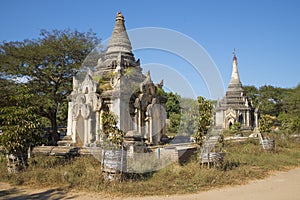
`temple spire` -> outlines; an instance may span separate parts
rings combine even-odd
[[[232,89],[240,89],[242,86],[239,75],[238,71],[238,67],[236,53],[234,48],[233,56],[232,69],[232,73],[230,82],[228,87]]]
[[[238,71],[238,67],[236,53],[234,49],[232,67],[232,72],[231,79],[230,83],[236,84],[240,84],[241,83],[240,80]]]
[[[118,12],[116,18],[115,26],[113,30],[112,35],[108,44],[107,49],[107,54],[114,53],[118,53],[119,55],[119,52],[130,53],[131,55],[132,51],[131,53],[132,48],[131,43],[127,34],[124,22],[125,22],[124,17],[121,12]]]

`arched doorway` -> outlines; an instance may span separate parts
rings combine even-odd
[[[231,129],[231,128],[233,125],[235,121],[235,119],[233,118],[229,118],[227,121],[226,125],[227,127],[225,128],[230,129]]]
[[[228,127],[230,130],[232,125],[233,125],[231,121],[229,121]]]

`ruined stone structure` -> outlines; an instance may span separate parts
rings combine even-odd
[[[240,122],[242,130],[249,130],[253,129],[255,125],[254,120],[254,110],[251,103],[247,98],[241,83],[238,71],[237,58],[235,52],[234,54],[232,66],[232,73],[230,82],[227,91],[225,95],[218,103],[216,108],[215,117],[215,126],[218,128],[229,129],[231,125],[235,122]]]
[[[161,136],[165,133],[165,126],[166,116],[165,109],[166,97],[163,96],[162,88],[163,82],[155,85],[151,79],[150,72],[143,74],[139,59],[136,61],[132,52],[132,47],[124,25],[125,20],[122,14],[118,13],[116,19],[116,23],[106,50],[105,54],[98,60],[98,64],[92,69],[88,69],[86,73],[77,76],[73,78],[73,90],[69,97],[68,120],[68,126],[67,135],[72,138],[72,142],[77,146],[90,146],[102,140],[102,116],[103,112],[112,112],[117,116],[118,124],[118,128],[126,133],[133,130],[149,143],[156,144],[160,141]]]

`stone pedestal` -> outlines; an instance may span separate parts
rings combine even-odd
[[[15,174],[20,172],[26,168],[27,162],[27,155],[26,153],[24,154],[8,154],[7,157],[7,165],[8,173],[11,174]]]
[[[124,177],[125,172],[126,174],[127,168],[127,152],[123,149],[103,149],[102,152],[102,163],[101,161],[102,167],[102,173],[105,179],[112,181],[113,180],[122,180]]]
[[[145,139],[140,136],[137,132],[133,131],[129,131],[124,137],[123,142],[124,147],[126,148],[128,157],[129,157],[133,158],[135,153],[145,153],[147,150],[147,148],[144,142],[145,142]]]

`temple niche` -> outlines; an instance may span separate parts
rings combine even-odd
[[[242,130],[252,130],[257,124],[257,119],[256,120],[253,118],[257,118],[257,113],[255,115],[253,107],[251,103],[248,99],[244,90],[241,83],[238,71],[237,58],[234,52],[232,67],[232,74],[230,82],[227,90],[225,95],[218,103],[216,108],[215,117],[215,127],[222,129],[228,129],[236,122],[240,122]]]
[[[72,143],[76,146],[91,146],[102,140],[102,116],[103,112],[110,112],[114,113],[118,121],[118,128],[127,134],[128,131],[137,133],[150,144],[157,144],[165,133],[165,126],[166,116],[165,105],[167,100],[162,91],[163,81],[155,85],[151,79],[150,71],[143,75],[139,59],[135,60],[132,50],[132,46],[126,31],[124,23],[125,21],[123,15],[119,12],[117,15],[114,29],[106,50],[104,54],[98,61],[97,65],[91,69],[87,68],[86,73],[80,73],[73,78],[73,90],[69,97],[68,110],[68,124],[67,135],[72,138]]]

